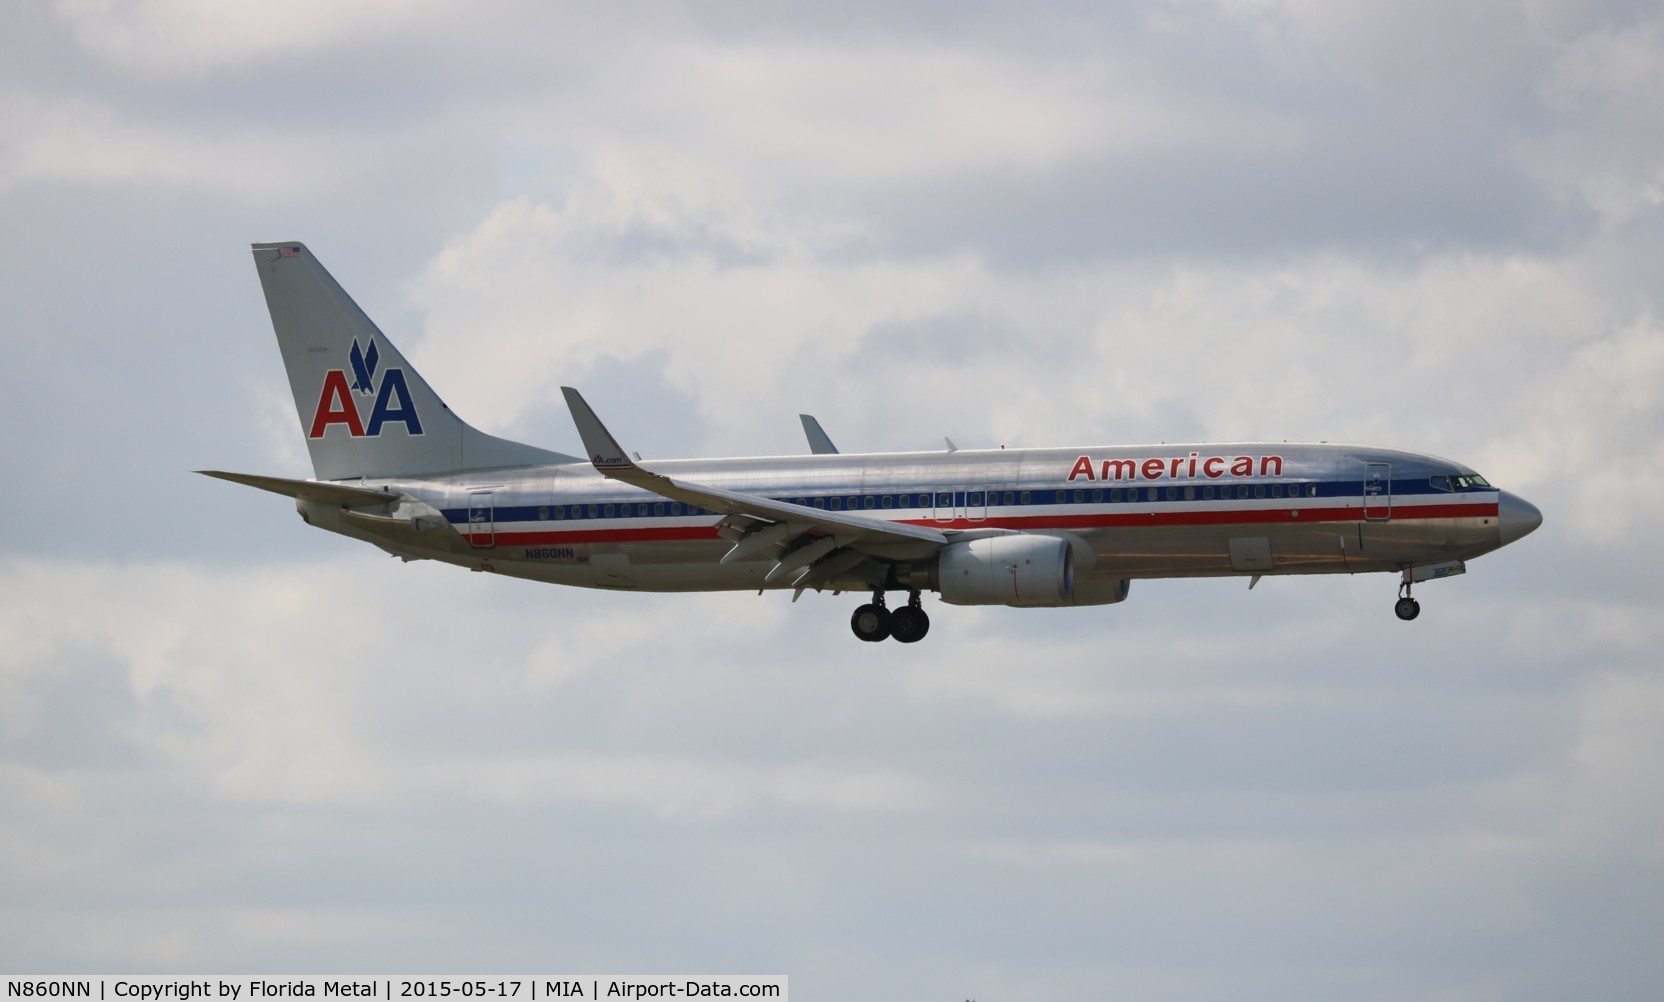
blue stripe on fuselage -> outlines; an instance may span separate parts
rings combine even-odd
[[[991,518],[1006,510],[1059,506],[1258,501],[1306,501],[1339,498],[1362,501],[1363,481],[1204,482],[1163,480],[1133,485],[1053,488],[954,490],[953,508],[986,507]],[[632,518],[712,517],[718,513],[675,502],[652,500],[658,496],[643,490],[635,495],[643,500],[622,502],[616,493],[604,498],[567,497],[571,499],[531,505],[519,504],[494,506],[493,518],[495,522],[581,521]],[[765,497],[789,505],[805,498],[809,510],[820,510],[813,501],[840,498],[843,511],[881,516],[906,512],[933,513],[939,506],[927,500],[949,492],[946,488],[866,494],[859,491],[826,491],[823,486],[812,492],[794,493],[768,492]],[[1381,497],[1379,503],[1408,503],[1407,499],[1494,494],[1494,487],[1452,491],[1435,488],[1424,481],[1393,481],[1391,495]],[[468,524],[470,508],[444,508],[443,513],[452,524]],[[555,514],[580,505],[585,509],[582,516],[561,518]],[[969,494],[984,494],[987,501],[971,505]],[[1215,488],[1215,497],[1204,497],[1207,487]],[[1283,488],[1282,496],[1272,494],[1272,488]],[[883,506],[884,497],[893,499],[890,507]],[[632,510],[628,516],[622,513],[626,505]]]

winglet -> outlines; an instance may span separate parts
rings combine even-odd
[[[636,464],[630,460],[627,453],[606,428],[578,391],[571,387],[562,387],[562,391],[589,458],[597,470],[604,472],[639,470]]]
[[[807,439],[813,454],[837,454],[838,450],[814,416],[807,414],[800,414],[800,418]]]

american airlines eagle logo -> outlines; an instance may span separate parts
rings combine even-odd
[[[379,359],[379,353],[373,337],[367,351],[362,351],[356,337],[350,351],[350,361],[354,374],[352,389],[362,394],[368,395],[374,392],[373,378]]]
[[[410,435],[423,434],[418,412],[411,398],[403,368],[389,367],[376,377],[381,355],[373,336],[365,349],[355,337],[349,353],[351,382],[345,369],[333,369],[326,372],[308,434],[311,439],[322,439],[332,425],[345,424],[349,437],[378,437],[388,424],[403,424]],[[372,398],[367,419],[362,415],[357,397]]]

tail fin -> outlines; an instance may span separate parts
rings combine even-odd
[[[321,480],[410,476],[489,468],[579,462],[576,458],[483,434],[456,417],[303,244],[295,242],[253,244],[253,253],[316,475]]]

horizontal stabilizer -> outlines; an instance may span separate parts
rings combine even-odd
[[[333,483],[206,470],[200,470],[200,474],[299,499],[312,500],[347,507],[364,507],[385,504],[399,500],[400,494]]]

